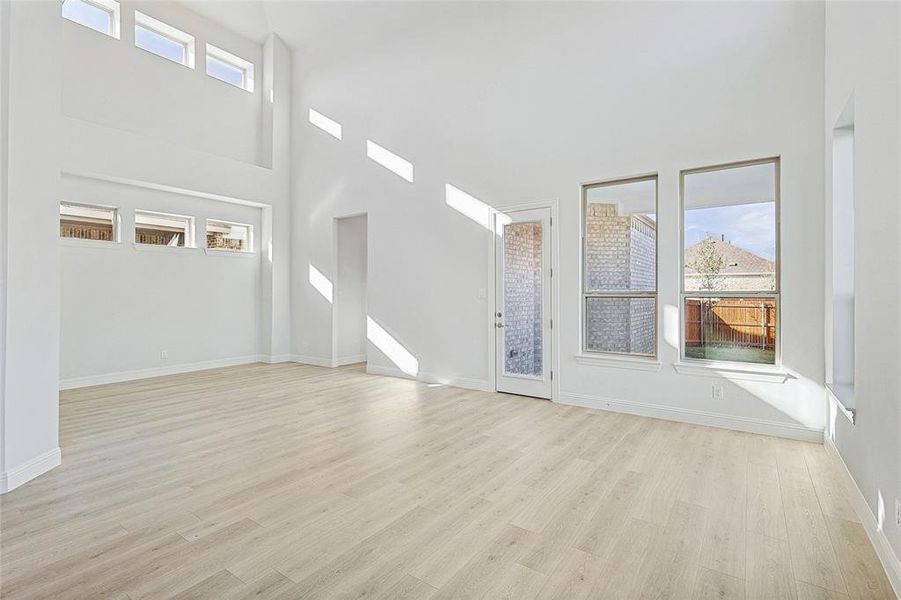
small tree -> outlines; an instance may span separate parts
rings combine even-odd
[[[713,238],[708,238],[700,242],[695,260],[691,265],[700,275],[699,290],[713,291],[719,288],[723,282],[720,273],[724,265],[724,259],[717,249]],[[700,305],[700,314],[701,324],[700,328],[701,338],[700,342],[702,346],[706,345],[708,339],[715,340],[714,330],[715,326],[712,317],[712,312],[715,300],[711,298],[705,298]]]
[[[702,241],[699,245],[695,261],[690,266],[699,273],[700,279],[699,290],[712,291],[718,289],[722,283],[722,279],[720,273],[724,265],[724,260],[716,248],[715,241],[711,237]]]

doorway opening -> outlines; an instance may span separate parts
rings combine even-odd
[[[363,363],[367,362],[367,288],[368,266],[368,243],[367,239],[368,219],[366,213],[334,219],[336,274],[333,316],[333,365],[340,366]]]

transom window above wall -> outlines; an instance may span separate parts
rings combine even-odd
[[[682,357],[691,360],[744,362],[774,365],[778,363],[779,251],[778,207],[779,199],[779,159],[761,160],[686,171],[681,173],[682,205]]]
[[[254,91],[254,64],[248,61],[210,44],[206,44],[206,73],[210,76],[250,92]]]
[[[112,242],[118,241],[118,226],[117,209],[112,207],[82,204],[66,202],[61,202],[59,223],[60,229],[60,237],[85,240]]]
[[[657,354],[657,175],[583,185],[582,285],[583,351],[591,353],[608,353],[652,357]]]
[[[156,245],[175,247],[194,247],[194,218],[192,217],[139,210],[135,212],[135,242],[139,244]]]
[[[195,46],[194,37],[188,34],[139,11],[135,11],[135,43],[137,47],[182,65],[194,68],[195,62]]]
[[[250,224],[235,223],[223,221],[211,220],[206,220],[206,234],[207,248],[230,251],[248,252],[252,251],[252,228]]]
[[[120,4],[114,0],[63,0],[61,16],[69,20],[119,40],[120,34]]]

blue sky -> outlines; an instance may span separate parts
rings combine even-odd
[[[724,234],[726,240],[757,255],[771,260],[775,260],[775,203],[746,204],[686,210],[684,218],[686,248],[709,236],[719,238]]]

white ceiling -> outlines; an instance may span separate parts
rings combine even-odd
[[[434,1],[407,2],[381,1],[368,2],[328,0],[324,1],[260,0],[184,0],[184,4],[204,17],[250,39],[262,43],[270,31],[278,34],[289,47],[308,55],[323,56],[348,53],[386,41],[406,30],[443,24],[457,16],[472,15],[478,8],[478,3],[465,3]]]

